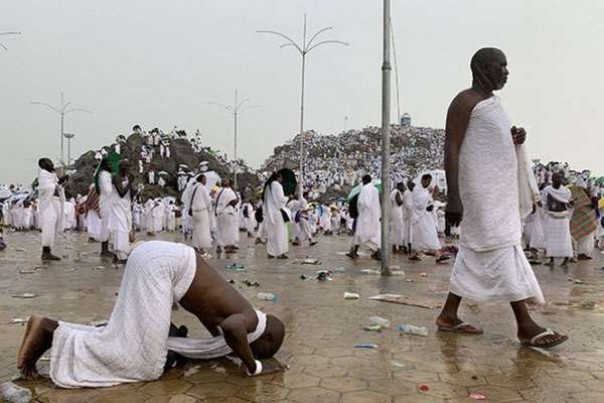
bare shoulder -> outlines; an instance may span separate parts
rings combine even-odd
[[[455,112],[456,113],[462,113],[469,114],[474,108],[478,103],[484,100],[484,96],[473,89],[469,88],[461,92],[454,98],[449,107],[449,113]]]

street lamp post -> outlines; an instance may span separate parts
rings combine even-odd
[[[67,154],[68,155],[67,160],[67,164],[68,166],[71,165],[71,141],[75,136],[75,134],[71,133],[64,133],[64,136],[67,140],[68,145],[67,146],[68,151]]]
[[[206,104],[215,105],[222,107],[227,110],[233,114],[234,126],[234,163],[237,164],[237,160],[238,156],[237,151],[238,127],[238,120],[239,114],[242,109],[245,103],[251,100],[247,98],[241,101],[238,100],[238,90],[235,90],[235,99],[233,105],[225,105],[220,103],[212,102],[206,102]],[[237,165],[235,165],[233,175],[233,185],[236,190],[237,188]],[[253,108],[256,106],[245,105],[248,108]]]
[[[49,104],[43,102],[37,101],[33,101],[29,104],[36,105],[40,105],[50,109],[60,115],[60,144],[61,152],[60,156],[62,165],[64,162],[64,137],[65,139],[64,125],[65,115],[74,112],[83,112],[87,113],[92,114],[92,112],[88,110],[79,108],[69,108],[70,102],[64,103],[64,96],[62,91],[61,94],[61,104],[59,108],[57,108]]]
[[[279,47],[293,46],[298,51],[301,56],[301,91],[300,114],[300,162],[300,188],[299,197],[302,197],[303,189],[303,184],[304,144],[303,136],[304,130],[304,108],[306,55],[316,48],[326,44],[336,44],[350,46],[345,42],[337,40],[326,40],[314,42],[320,35],[326,31],[333,29],[333,27],[326,27],[317,31],[307,42],[307,33],[306,14],[304,14],[302,45],[299,44],[288,36],[278,31],[260,30],[256,32],[275,35],[281,37],[287,41]]]
[[[382,75],[382,192],[381,205],[382,209],[381,232],[381,271],[382,275],[390,275],[389,263],[390,253],[390,240],[389,236],[390,218],[390,200],[389,196],[390,188],[390,118],[391,96],[391,68],[390,57],[391,37],[390,0],[384,0],[383,5],[383,52]]]
[[[6,32],[0,32],[0,36],[15,35],[21,35],[21,32],[15,31],[8,31]],[[2,43],[0,43],[0,47],[6,51],[9,49]]]

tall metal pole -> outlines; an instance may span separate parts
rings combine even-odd
[[[390,275],[389,265],[390,253],[390,200],[389,196],[390,190],[390,109],[391,76],[390,49],[391,44],[390,13],[390,0],[384,0],[383,7],[383,53],[382,76],[382,189],[381,206],[382,210],[381,233],[381,271],[382,275]]]
[[[238,112],[238,108],[236,107],[238,104],[238,92],[239,91],[235,90],[235,101],[234,106],[235,104],[234,113],[234,159],[235,163],[234,167],[233,182],[234,189],[237,189],[237,166],[238,168],[237,161],[237,128]]]
[[[57,113],[60,117],[60,153],[61,151],[60,160],[62,164],[64,161],[64,124],[65,116],[70,113],[75,112],[83,112],[87,113],[92,114],[92,112],[88,110],[79,108],[69,108],[71,102],[64,103],[64,96],[62,91],[61,94],[61,101],[60,108],[55,107],[49,104],[43,102],[35,101],[30,102],[30,104],[35,105],[40,105],[45,107]]]
[[[65,113],[64,108],[64,96],[63,91],[61,91],[60,116],[60,122],[61,126],[60,128],[61,134],[60,132],[61,141],[60,146],[61,144],[61,161],[64,161],[64,117]],[[69,165],[69,161],[67,164]]]
[[[286,43],[282,44],[281,47],[291,46],[297,50],[301,56],[301,91],[300,122],[300,162],[300,192],[299,197],[302,197],[304,174],[304,142],[303,138],[304,128],[304,103],[305,81],[305,69],[306,55],[316,48],[326,44],[336,44],[348,46],[349,44],[345,42],[337,40],[323,40],[315,43],[314,41],[323,33],[334,28],[332,27],[327,27],[320,30],[313,34],[307,42],[307,33],[306,14],[304,15],[303,34],[303,39],[302,46],[288,36],[280,32],[274,31],[262,30],[256,31],[259,33],[264,33],[276,35],[286,40]]]
[[[304,130],[304,105],[305,83],[305,68],[306,52],[302,52],[301,81],[301,93],[300,116],[300,162],[299,160],[300,168],[299,166],[300,174],[300,188],[298,197],[301,198],[303,197],[304,187],[303,181],[304,175],[304,142],[303,138]],[[306,49],[306,14],[304,14],[303,42],[302,49]]]

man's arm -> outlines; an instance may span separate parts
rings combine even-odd
[[[445,154],[444,159],[448,191],[447,196],[446,219],[451,225],[457,226],[462,221],[463,215],[463,208],[459,193],[459,184],[458,180],[459,168],[459,154],[461,145],[463,142],[473,108],[480,101],[480,97],[472,94],[468,91],[464,91],[455,98],[451,104],[448,111],[446,124],[445,145]]]
[[[398,191],[395,196],[396,203],[398,206],[402,206],[403,202],[400,191],[399,193]]]
[[[122,178],[118,175],[117,175],[112,178],[112,184],[115,186],[116,190],[121,198],[123,198],[126,194],[128,190],[129,189],[123,186],[122,185]]]

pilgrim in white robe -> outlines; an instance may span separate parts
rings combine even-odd
[[[288,253],[288,235],[282,211],[285,207],[287,202],[287,198],[284,194],[282,185],[277,181],[272,181],[265,189],[263,204],[263,217],[264,215],[263,228],[267,237],[267,252],[269,256],[277,257]]]
[[[570,218],[572,214],[570,210],[558,211],[551,211],[548,207],[550,203],[549,197],[560,203],[567,204],[571,201],[572,195],[569,189],[562,185],[557,189],[550,185],[543,189],[542,194],[542,202],[546,214],[544,225],[546,257],[572,257],[573,253],[572,238],[570,230]]]
[[[98,214],[96,210],[90,208],[87,213],[86,218],[87,232],[89,237],[97,241],[101,241],[102,225],[102,221]]]
[[[305,198],[301,198],[299,208],[300,212],[299,217],[299,239],[304,240],[308,239],[308,240],[312,241],[313,234],[309,220],[309,208],[307,200]]]
[[[212,247],[211,222],[212,201],[206,188],[203,184],[197,183],[193,188],[190,205],[192,212],[192,242],[194,247],[198,249],[203,249],[206,251]]]
[[[118,260],[123,261],[127,259],[130,252],[129,234],[132,229],[132,215],[130,191],[126,192],[125,196],[121,198],[114,185],[112,194],[113,198],[111,206],[111,214],[108,225],[111,234],[113,245],[113,250]],[[129,182],[126,178],[121,185],[125,187],[129,186]]]
[[[39,205],[38,203],[42,246],[53,248],[56,236],[62,226],[63,214],[64,193],[62,188],[59,184],[57,175],[53,172],[49,172],[45,170],[40,170],[38,177]],[[54,195],[58,191],[59,197]]]
[[[434,201],[429,191],[420,185],[413,192],[413,206],[414,210],[411,219],[411,224],[413,227],[411,242],[412,248],[417,251],[431,251],[440,250],[441,246],[437,231],[437,225],[435,221],[433,212],[434,206]],[[431,211],[427,210],[431,207]]]
[[[53,337],[50,353],[50,379],[61,388],[107,387],[119,384],[156,380],[163,374],[168,350],[174,351],[190,359],[213,359],[232,353],[222,335],[205,339],[197,339],[169,336],[172,306],[180,301],[190,288],[196,273],[196,258],[194,250],[187,245],[158,241],[149,241],[135,248],[127,262],[117,299],[107,325],[103,327],[95,327],[59,321]],[[252,343],[264,333],[266,328],[266,315],[257,310],[258,324],[255,330],[247,334],[248,343]]]
[[[381,209],[378,190],[373,183],[369,183],[363,186],[358,197],[357,207],[359,215],[357,217],[355,233],[353,239],[353,245],[358,246],[365,245],[373,251],[377,251],[380,247],[381,241],[381,228],[380,223]]]
[[[544,298],[533,271],[522,250],[521,241],[521,216],[527,216],[538,196],[534,179],[530,174],[524,146],[514,146],[511,135],[511,124],[498,97],[494,96],[478,103],[472,111],[459,156],[459,184],[460,196],[464,211],[458,253],[451,276],[450,290],[453,294],[478,301],[492,300],[519,301],[533,297],[536,302],[543,303]],[[492,181],[503,174],[507,180]]]
[[[412,230],[411,219],[414,210],[413,203],[413,192],[408,189],[403,192],[402,200],[403,198],[403,208],[402,213],[403,217],[402,230],[403,245],[406,246],[411,243]]]
[[[238,200],[236,193],[231,187],[225,187],[217,192],[215,209],[217,229],[216,237],[217,245],[221,247],[230,246],[236,246],[239,242],[238,219],[238,213],[236,208],[231,203]]]
[[[151,210],[151,214],[152,232],[157,233],[161,232],[163,230],[164,208],[160,200],[156,200]]]
[[[402,200],[402,195],[399,189],[394,189],[390,195],[391,207],[392,207],[391,211],[390,234],[391,244],[398,247],[407,245],[404,241],[403,230],[403,204],[399,205],[397,203],[397,195]]]
[[[110,172],[103,170],[102,169],[98,176],[99,196],[99,206],[101,221],[101,231],[100,242],[107,242],[109,239],[110,231],[108,225],[111,217],[113,198],[112,192],[113,193],[112,177]]]

